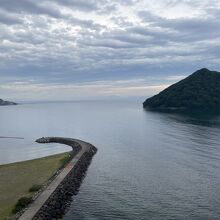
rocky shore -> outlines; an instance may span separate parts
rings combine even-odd
[[[73,148],[73,153],[74,157],[72,159],[60,173],[47,187],[36,199],[27,209],[19,219],[20,220],[29,220],[31,219],[36,220],[40,220],[61,219],[65,213],[68,206],[72,200],[72,197],[77,194],[78,191],[87,169],[94,155],[97,151],[96,147],[90,144],[83,141],[69,138],[55,137],[44,137],[35,141],[41,143],[59,143],[68,145]]]

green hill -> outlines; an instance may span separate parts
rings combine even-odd
[[[211,71],[205,68],[197,71],[188,77],[172,85],[158,94],[148,99],[143,103],[143,107],[148,109],[157,110],[188,109],[188,110],[193,109],[220,109],[220,72],[215,71]]]

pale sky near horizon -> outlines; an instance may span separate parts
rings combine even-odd
[[[0,98],[17,101],[48,100],[71,100],[140,97],[147,97],[157,93],[171,84],[185,77],[198,69],[205,67],[214,70],[220,70],[220,1],[214,0],[159,0],[155,1],[149,0],[46,0],[39,1],[29,0],[0,0]]]

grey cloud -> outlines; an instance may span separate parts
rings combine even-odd
[[[59,10],[57,6],[55,8],[54,1],[42,1],[41,4],[35,2],[31,0],[21,0],[17,1],[13,0],[2,0],[0,4],[0,9],[10,12],[18,13],[21,15],[26,13],[31,15],[33,14],[46,15],[53,18],[63,19],[70,22],[70,24],[73,24],[88,28],[97,29],[101,27],[101,25],[96,24],[91,20],[85,20],[74,17],[70,14],[64,14]],[[57,3],[62,5],[75,7],[84,10],[95,10],[96,6],[95,2],[81,1],[64,0],[60,1],[56,1]],[[6,16],[0,16],[0,22],[11,22],[21,23],[21,19],[14,19],[8,15]],[[44,25],[45,24],[41,24],[41,26]]]
[[[133,35],[127,31],[125,30],[116,30],[114,31],[105,33],[100,35],[100,34],[93,35],[92,37],[90,36],[87,38],[85,38],[80,41],[79,42],[86,45],[96,47],[106,47],[114,49],[133,48],[143,47],[143,44],[147,44],[149,41],[150,40],[145,37],[142,37],[137,35]]]
[[[204,36],[207,32],[207,30],[209,35],[211,38],[212,34],[220,33],[219,32],[218,28],[220,27],[220,21],[215,19],[205,19],[201,18],[199,19],[183,19],[167,20],[163,20],[165,21],[161,23],[161,26],[169,28],[171,28],[180,32],[187,33],[196,33],[201,34]]]
[[[206,1],[196,0],[190,1],[192,0],[165,0],[165,4],[166,2],[167,6],[171,6],[171,7],[183,4],[192,6],[197,7],[201,7],[199,8],[204,7],[206,9],[213,6],[213,7],[217,7],[215,6],[220,2],[217,0],[212,0]]]
[[[186,18],[168,19],[157,16],[147,11],[142,11],[137,14],[143,19],[143,21],[151,24],[151,26],[159,27],[164,33],[161,32],[161,37],[167,37],[167,41],[168,40],[179,42],[192,42],[215,38],[219,36],[220,32],[219,26],[220,28],[219,14],[216,13],[215,16],[211,17],[206,16],[202,17],[194,18]],[[146,31],[140,29],[134,28],[138,30],[140,34],[148,34],[148,33],[147,29]],[[208,15],[208,10],[207,13]],[[157,32],[153,33],[154,34]]]
[[[18,0],[20,1],[14,0],[1,0],[0,4],[0,8],[9,12],[21,13],[36,14],[41,14],[48,15],[55,18],[59,18],[61,15],[60,11],[57,9],[56,9],[51,5],[45,5],[37,3],[35,2],[37,1],[25,0]]]
[[[129,22],[126,17],[118,16],[119,17],[113,16],[112,15],[111,19],[114,23],[118,25],[123,27],[126,26],[128,27],[133,25],[132,22]]]
[[[24,23],[23,22],[21,19],[14,15],[15,16],[6,13],[0,10],[0,23],[8,25],[20,24]]]
[[[111,2],[113,2],[119,5],[126,5],[124,6],[130,5],[134,5],[139,2],[141,1],[139,0],[111,0]]]
[[[105,39],[107,40],[101,40],[95,41],[97,40],[90,42],[92,41],[85,42],[84,40],[83,44],[88,46],[109,48],[114,49],[132,48],[133,48],[137,47],[136,46],[132,44],[118,41],[113,40],[109,39],[110,40]]]
[[[105,0],[97,1],[57,1],[43,1],[37,2],[29,0],[1,0],[0,7],[7,18],[13,18],[14,14],[21,19],[21,23],[16,23],[16,20],[2,22],[0,40],[0,77],[5,75],[13,81],[15,77],[25,80],[34,80],[38,82],[58,82],[67,83],[99,80],[124,79],[150,75],[164,76],[175,73],[185,74],[204,66],[216,69],[220,66],[217,62],[220,44],[219,36],[219,22],[218,11],[207,11],[208,16],[185,19],[166,19],[145,11],[139,13],[140,22],[132,21],[127,13],[117,12],[118,6],[123,8],[126,3],[131,4],[129,10],[134,10],[134,16],[137,12],[135,7],[136,1],[109,1]],[[97,15],[98,20],[91,15]],[[7,27],[11,24],[17,24],[14,26]],[[39,14],[48,16],[35,16]]]
[[[75,25],[77,25],[84,28],[95,30],[97,31],[102,29],[106,27],[97,23],[92,20],[84,19],[85,20],[77,18],[70,15],[71,16],[64,16],[63,18],[67,20],[70,24]]]
[[[68,7],[72,7],[72,8],[84,11],[93,11],[97,9],[97,1],[93,0],[87,1],[89,0],[60,0],[62,1],[58,0],[55,0],[51,2],[55,2],[59,5],[65,6]],[[50,2],[52,1],[47,1]]]

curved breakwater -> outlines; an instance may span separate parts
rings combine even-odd
[[[67,207],[72,198],[73,195],[77,194],[79,188],[86,171],[94,155],[97,151],[96,147],[86,142],[80,140],[68,138],[58,137],[42,137],[44,138],[37,139],[36,142],[41,143],[56,143],[65,144],[71,146],[73,150],[73,158],[65,167],[48,185],[43,191],[30,205],[24,212],[20,217],[19,220],[27,220],[34,219],[32,220],[47,219],[61,219],[64,214]]]

